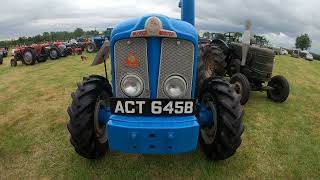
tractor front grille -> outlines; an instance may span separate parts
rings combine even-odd
[[[185,99],[190,99],[192,90],[193,71],[194,63],[194,47],[192,42],[178,39],[173,39],[167,38],[162,40],[161,50],[160,69],[158,84],[158,98],[168,98],[165,93],[163,88],[165,83],[166,79],[173,75],[178,75],[185,79],[187,83],[187,92],[185,96],[180,98]]]
[[[114,58],[115,72],[116,97],[122,98],[127,97],[122,91],[120,86],[122,78],[127,75],[130,74],[134,74],[139,76],[142,80],[144,84],[144,89],[142,93],[138,98],[149,98],[150,94],[149,87],[148,66],[147,51],[147,40],[144,38],[132,38],[134,39],[130,39],[120,40],[115,43],[114,50]],[[139,65],[133,68],[131,67],[126,66],[125,62],[128,54],[134,54],[138,60],[139,64]]]

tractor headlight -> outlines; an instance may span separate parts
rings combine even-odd
[[[128,75],[124,77],[121,82],[121,89],[127,96],[132,97],[136,97],[140,95],[142,93],[143,89],[143,83],[140,77],[139,77],[135,75]]]
[[[164,86],[164,90],[167,96],[171,98],[178,98],[183,97],[186,93],[187,88],[187,84],[185,80],[182,77],[178,76],[171,76],[165,81]]]

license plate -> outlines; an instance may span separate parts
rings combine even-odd
[[[112,113],[118,115],[131,115],[144,116],[153,115],[170,116],[193,115],[195,111],[195,100],[185,100],[181,99],[177,100],[167,99],[158,99],[154,100],[146,99],[129,99],[115,98],[111,98],[110,102],[111,108]]]

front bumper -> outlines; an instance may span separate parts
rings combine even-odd
[[[196,116],[170,117],[132,117],[115,115],[111,115],[107,125],[107,132],[110,150],[129,153],[140,154],[174,154],[192,151],[197,148],[199,129],[199,125]]]

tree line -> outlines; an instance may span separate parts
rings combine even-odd
[[[10,40],[0,41],[0,47],[14,47],[18,45],[28,45],[41,43],[59,41],[67,41],[71,39],[75,39],[80,37],[89,38],[92,36],[96,36],[100,35],[98,31],[94,30],[86,31],[80,28],[76,28],[73,32],[64,31],[56,32],[44,32],[35,36],[28,37],[24,36],[25,37],[20,37],[17,39]]]

